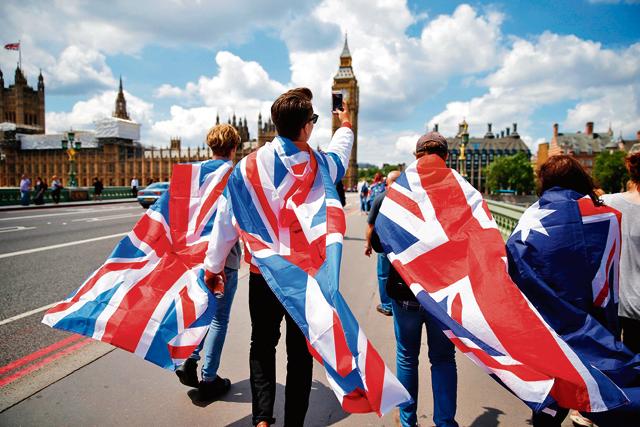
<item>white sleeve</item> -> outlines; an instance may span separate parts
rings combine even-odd
[[[334,182],[339,181],[343,177],[348,166],[354,139],[354,134],[351,128],[347,126],[342,126],[336,130],[326,151],[331,176]]]
[[[212,228],[209,242],[205,257],[204,264],[206,270],[212,273],[220,273],[224,268],[227,257],[233,247],[240,237],[235,226],[235,220],[230,200],[226,196],[226,190],[220,197],[218,201],[218,207]]]

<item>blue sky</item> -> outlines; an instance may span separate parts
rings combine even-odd
[[[330,138],[329,104],[331,80],[336,71],[344,33],[348,33],[354,69],[361,91],[359,159],[365,163],[408,161],[415,141],[424,129],[438,123],[443,133],[450,135],[464,117],[473,135],[483,135],[488,121],[494,123],[494,131],[518,122],[520,132],[534,151],[538,142],[549,139],[552,123],[559,122],[562,131],[582,130],[586,121],[595,121],[597,131],[606,131],[610,122],[615,134],[631,138],[640,127],[640,1],[591,0],[541,1],[518,0],[486,2],[325,0],[293,2],[236,0],[231,8],[227,1],[138,2],[114,1],[108,5],[79,1],[54,2],[9,0],[0,5],[0,35],[3,43],[23,41],[23,66],[32,84],[41,68],[47,85],[47,130],[52,132],[70,128],[91,129],[94,120],[112,112],[118,76],[122,75],[131,115],[143,125],[142,143],[166,147],[171,136],[180,136],[186,145],[200,145],[217,112],[224,119],[231,114],[246,116],[254,136],[258,111],[266,115],[275,96],[290,87],[306,85],[314,91],[316,110],[322,115],[312,142],[321,146]],[[2,50],[0,64],[7,83],[12,83],[17,54]]]

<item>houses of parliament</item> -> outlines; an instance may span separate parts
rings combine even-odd
[[[91,186],[94,177],[99,177],[107,186],[128,186],[132,178],[136,176],[143,185],[151,181],[169,181],[174,164],[207,160],[210,156],[209,148],[203,146],[182,148],[180,138],[171,138],[166,148],[147,147],[140,139],[140,125],[130,118],[121,79],[112,114],[94,122],[95,130],[77,130],[54,134],[45,134],[45,82],[41,73],[38,77],[37,88],[33,90],[19,65],[15,71],[14,85],[5,86],[3,75],[0,69],[0,187],[16,187],[23,173],[33,179],[41,177],[48,181],[55,175],[61,178],[66,186],[70,170],[70,158],[74,155],[78,186]],[[237,129],[242,141],[236,152],[235,162],[275,138],[276,130],[270,117],[264,121],[259,113],[257,125],[257,137],[251,138],[246,117],[238,118],[234,115],[226,121]],[[340,90],[349,102],[353,117],[353,131],[357,135],[358,88],[351,66],[351,56],[345,39],[338,72],[334,78],[333,90]],[[345,180],[345,187],[355,187],[357,180],[357,147],[355,142]],[[70,153],[63,145],[76,148],[75,153]],[[217,116],[215,123],[219,124],[221,119]]]

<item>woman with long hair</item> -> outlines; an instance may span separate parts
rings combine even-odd
[[[563,340],[579,358],[579,363],[588,363],[602,372],[606,378],[600,378],[598,386],[603,387],[610,403],[587,414],[588,420],[575,413],[572,418],[588,424],[591,419],[599,426],[640,426],[640,356],[633,353],[620,342],[620,331],[618,319],[618,264],[620,257],[620,212],[603,204],[596,194],[594,181],[575,158],[567,155],[559,155],[550,157],[541,167],[538,174],[540,199],[525,212],[507,243],[509,273],[514,281],[547,323]],[[555,416],[540,412],[533,414],[533,426],[560,426],[570,408],[563,408],[558,401],[552,408],[557,411]]]

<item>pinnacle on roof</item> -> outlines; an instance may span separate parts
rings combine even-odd
[[[345,32],[345,39],[344,46],[342,52],[340,56],[341,58],[346,57],[351,57],[350,51],[348,46],[347,35]]]

